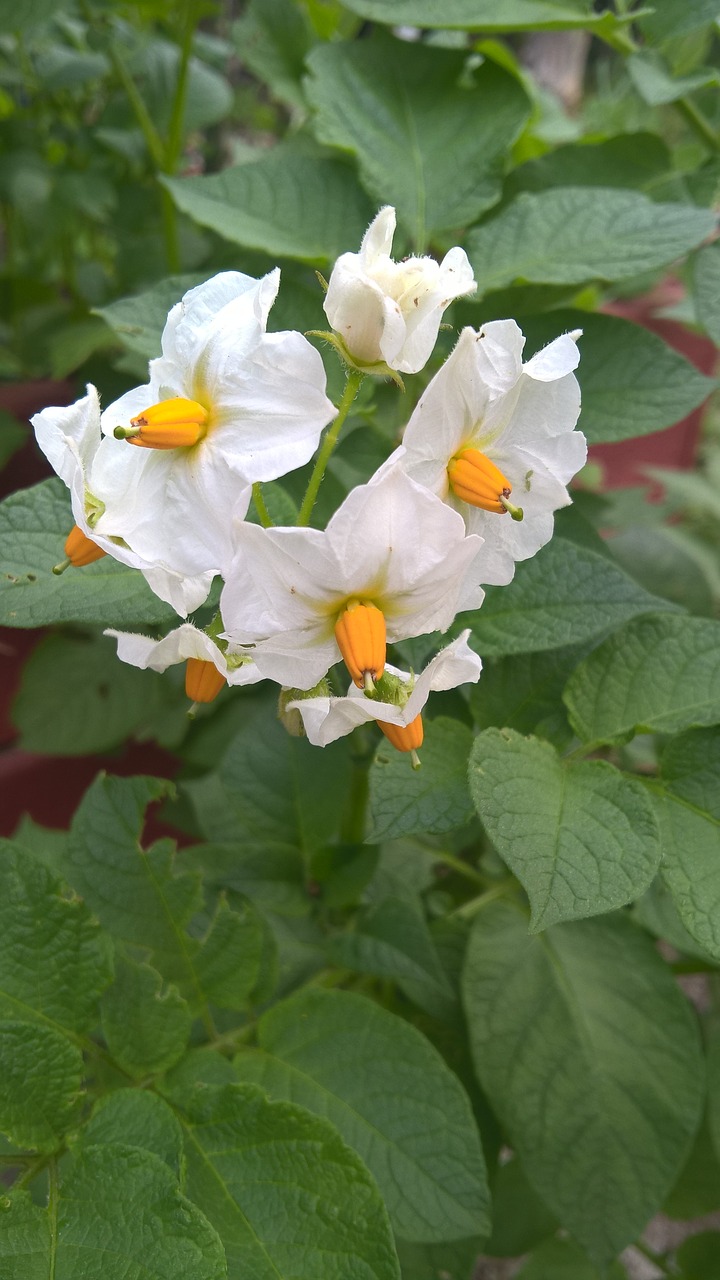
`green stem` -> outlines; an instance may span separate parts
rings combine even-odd
[[[165,171],[171,174],[175,172],[182,150],[184,117],[189,73],[189,66],[195,29],[195,7],[191,2],[187,7],[187,19],[181,47],[180,60],[171,113],[165,156]]]
[[[253,501],[261,524],[263,528],[273,527],[273,523],[264,500],[260,483],[253,483],[252,490]]]
[[[116,44],[110,41],[109,54],[114,68],[122,84],[146,143],[150,155],[156,167],[161,170],[164,166],[165,150],[160,135],[156,129],[143,98],[132,77]]]
[[[720,137],[702,111],[686,96],[677,100],[674,105],[700,139],[708,146],[711,151],[720,151]]]
[[[467,879],[480,886],[485,886],[487,882],[486,878],[474,868],[461,859],[450,853],[446,852],[440,852],[437,856],[437,861],[453,869],[459,874]]]
[[[161,200],[162,222],[168,268],[171,274],[179,274],[181,267],[181,263],[177,215],[177,211],[170,193],[165,187],[160,187]]]
[[[348,843],[359,844],[363,842],[365,835],[367,802],[369,793],[369,775],[367,765],[363,763],[354,762],[347,805],[342,827],[342,839]]]
[[[308,526],[327,465],[337,443],[340,431],[347,417],[365,375],[360,370],[353,370],[349,373],[344,393],[339,406],[337,416],[330,427],[324,440],[310,478],[297,521],[299,527]]]
[[[53,1157],[49,1155],[45,1155],[37,1158],[16,1181],[13,1185],[13,1191],[22,1189],[26,1186],[47,1167]]]
[[[512,880],[508,879],[499,884],[492,887],[477,897],[470,900],[459,907],[450,914],[461,919],[471,919],[487,905],[492,901],[504,895],[512,883]]]

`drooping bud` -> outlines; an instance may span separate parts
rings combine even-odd
[[[165,450],[196,445],[205,435],[207,430],[208,411],[197,402],[177,397],[162,401],[150,407],[132,419],[129,429],[118,425],[113,433],[116,438],[141,447]]]
[[[318,697],[330,698],[331,694],[329,682],[324,678],[316,686],[309,690],[300,690],[292,688],[281,688],[278,700],[278,718],[291,736],[296,737],[305,737],[306,733],[301,713],[296,707],[289,707],[290,703]]]
[[[186,664],[185,690],[188,697],[193,704],[202,703],[208,703],[214,700],[226,683],[225,677],[211,661],[195,658],[189,658]]]
[[[374,691],[375,683],[383,674],[386,652],[386,624],[382,611],[372,603],[355,599],[348,602],[335,623],[335,637],[344,661],[354,683],[367,692]]]
[[[450,460],[447,469],[450,486],[458,498],[481,509],[499,514],[509,513],[514,520],[523,520],[523,511],[508,501],[513,487],[500,470],[485,454],[474,448],[466,448]]]
[[[378,724],[383,733],[394,748],[401,752],[411,753],[413,768],[420,768],[420,761],[416,754],[417,750],[422,746],[424,734],[422,715],[418,715],[408,726],[401,726],[388,722],[378,720]]]
[[[69,566],[82,567],[90,564],[106,555],[105,551],[83,533],[78,525],[75,525],[66,539],[64,547],[67,559],[53,568],[53,573],[58,575],[64,572]]]

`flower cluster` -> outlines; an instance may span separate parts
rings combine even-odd
[[[414,755],[422,740],[422,709],[431,691],[479,679],[481,665],[464,632],[436,656],[418,677],[386,663],[387,644],[449,629],[458,613],[481,606],[484,585],[509,583],[516,562],[534,554],[552,535],[553,512],[570,501],[566,485],[585,460],[585,440],[574,428],[579,414],[577,333],[563,335],[523,364],[524,335],[512,319],[462,330],[457,345],[420,397],[398,447],[375,475],[349,493],[323,530],[307,527],[320,480],[358,386],[366,374],[396,377],[421,370],[433,351],[443,313],[452,300],[476,288],[465,251],[453,247],[440,264],[428,257],[391,260],[395,210],[384,208],[369,227],[358,254],[343,253],[331,273],[324,304],[331,331],[326,334],[348,367],[347,390],[338,411],[328,398],[320,353],[298,332],[267,333],[267,318],[279,287],[279,269],[259,280],[229,271],[188,292],[171,311],[146,385],[129,391],[102,412],[93,386],[74,406],[44,410],[33,419],[39,445],[70,490],[75,525],[67,538],[65,565],[84,566],[106,554],[140,570],[152,590],[184,619],[205,602],[215,575],[223,578],[219,612],[204,630],[187,620],[161,639],[115,632],[120,660],[159,671],[186,661],[186,689],[194,703],[211,701],[222,687],[267,679],[281,684],[283,714],[320,747],[374,719],[393,745]],[[259,486],[309,462],[320,446],[296,526],[272,527]],[[333,694],[327,674],[342,658],[351,681],[347,694]],[[254,495],[263,525],[245,519]]]

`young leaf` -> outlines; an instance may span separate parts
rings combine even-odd
[[[461,616],[462,624],[471,626],[477,651],[485,657],[535,652],[581,643],[603,636],[639,614],[674,609],[671,605],[646,592],[604,555],[556,537],[533,558],[517,566],[514,581],[507,586],[488,588],[482,610]]]
[[[720,729],[699,729],[682,734],[669,743],[662,756],[661,777],[666,791],[657,804],[663,850],[662,877],[671,893],[682,921],[688,931],[707,953],[720,961],[720,863],[717,856],[720,839]]]
[[[324,992],[317,990],[294,996],[264,1013],[259,1025],[259,1050],[240,1053],[235,1064],[242,1079],[256,1081],[274,1097],[290,1098],[331,1121],[367,1164],[379,1186],[398,1235],[419,1242],[454,1240],[488,1233],[488,1196],[483,1155],[469,1102],[459,1082],[424,1036],[408,1023],[361,996],[345,992]]]
[[[720,622],[678,615],[673,616],[637,618],[606,640],[581,663],[568,682],[564,695],[573,727],[584,742],[599,743],[623,741],[642,731],[670,733],[692,726],[710,725],[720,722]]]
[[[488,291],[519,281],[531,283],[579,284],[594,280],[618,281],[667,265],[701,243],[715,229],[713,212],[679,204],[656,204],[639,192],[600,188],[566,187],[533,194],[521,194],[498,215],[471,231],[467,238],[467,250],[480,286],[475,301]]]
[[[371,1280],[398,1280],[399,1270],[386,1211],[374,1181],[358,1157],[342,1141],[332,1125],[297,1106],[268,1100],[258,1088],[231,1084],[222,1088],[209,1086],[186,1095],[183,1118],[188,1174],[188,1192],[216,1227],[224,1243],[228,1262],[228,1280],[244,1280],[250,1273],[255,1280],[332,1280],[343,1275],[359,1275]]]
[[[348,165],[333,158],[312,153],[307,147],[292,141],[276,145],[269,151],[260,151],[258,159],[208,176],[162,179],[179,209],[201,225],[209,227],[227,240],[270,254],[321,262],[331,260],[344,250],[356,249],[374,210]]]
[[[12,495],[0,503],[0,625],[15,627],[37,627],[57,622],[89,622],[119,627],[164,625],[176,618],[173,610],[153,595],[139,571],[125,566],[107,556],[81,569],[70,569],[60,576],[52,574],[52,567],[64,559],[64,542],[74,523],[67,490],[61,480],[54,478]]]
[[[392,39],[383,33],[370,40],[319,46],[307,58],[311,74],[306,92],[317,113],[314,127],[320,141],[355,153],[363,181],[376,200],[393,204],[417,251],[424,252],[428,238],[441,229],[466,225],[500,198],[503,156],[522,129],[531,106],[517,79],[487,59],[468,83],[459,84],[467,63],[463,54]]]
[[[0,1131],[19,1147],[43,1152],[51,1152],[57,1149],[64,1134],[76,1121],[83,1073],[83,1060],[80,1050],[52,1027],[8,1020],[0,1022],[0,1076],[2,1083],[0,1094]]]
[[[395,751],[384,740],[379,744],[370,771],[370,818],[372,826],[368,839],[372,841],[396,838],[417,832],[428,833],[441,833],[464,826],[472,815],[472,804],[467,787],[467,761],[472,743],[471,731],[459,721],[441,717],[427,723],[422,751],[422,768],[417,772],[410,768],[407,756]]]
[[[110,940],[101,930],[84,903],[64,897],[58,880],[18,844],[0,840],[0,1012],[5,1016],[22,1018],[72,1033],[89,1031],[96,1024],[98,999],[112,978],[112,957]]]
[[[504,729],[487,729],[474,742],[469,768],[470,787],[479,815],[501,857],[520,880],[529,895],[532,910],[531,930],[537,932],[563,920],[573,920],[610,911],[640,896],[648,888],[659,866],[661,851],[652,805],[640,782],[625,775],[605,761],[568,762],[559,758],[549,743]]]
[[[535,1188],[598,1266],[606,1264],[641,1231],[648,1218],[657,1211],[686,1158],[703,1106],[703,1066],[695,1017],[649,937],[620,915],[554,927],[541,936],[529,936],[524,914],[508,903],[492,902],[477,917],[469,943],[464,976],[464,996],[476,1072]]]
[[[172,986],[163,990],[162,976],[149,965],[118,957],[115,966],[115,980],[101,1001],[102,1029],[110,1052],[115,1062],[134,1078],[139,1079],[165,1071],[181,1057],[186,1047],[193,1020],[188,1004]]]

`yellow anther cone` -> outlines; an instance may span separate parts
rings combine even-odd
[[[212,662],[203,659],[191,658],[187,660],[186,669],[185,687],[186,693],[193,703],[208,703],[214,700],[220,692],[226,682],[224,675],[220,672]]]
[[[181,398],[172,398],[153,405],[132,419],[130,429],[119,426],[114,431],[115,437],[141,447],[163,450],[194,446],[203,438],[207,431],[208,411],[197,402]]]
[[[84,567],[105,556],[106,552],[83,533],[79,526],[75,525],[66,539],[64,548],[67,558],[74,567]]]
[[[487,511],[503,514],[508,510],[507,500],[512,492],[512,485],[494,463],[485,455],[475,448],[466,448],[453,458],[448,465],[447,471],[451,487],[457,497],[466,502]]]
[[[386,626],[383,612],[374,604],[353,600],[344,608],[335,625],[335,636],[343,658],[353,681],[357,686],[372,691],[375,682],[381,678],[384,669],[386,652]]]
[[[414,753],[422,746],[424,734],[422,715],[418,715],[408,726],[401,726],[388,722],[378,721],[379,726],[383,733],[394,748],[401,752]]]

